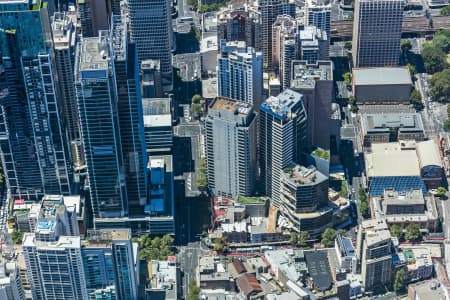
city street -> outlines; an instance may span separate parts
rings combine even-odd
[[[183,294],[186,295],[188,294],[188,289],[189,283],[196,280],[196,270],[198,261],[198,257],[205,254],[209,252],[209,249],[202,246],[201,242],[194,242],[189,244],[186,246],[178,247],[177,260],[180,266],[181,271],[183,272],[182,287]]]

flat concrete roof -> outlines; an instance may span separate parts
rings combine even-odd
[[[380,114],[363,114],[361,118],[363,127],[366,134],[376,132],[389,132],[391,128],[398,128],[400,132],[405,131],[424,131],[422,120],[420,114],[416,113],[382,113]]]
[[[366,170],[368,177],[385,176],[420,176],[420,168],[414,142],[407,142],[399,141],[401,142],[389,143],[380,143],[372,144],[371,152],[365,152]],[[411,144],[411,147],[402,147],[402,143]]]
[[[353,81],[354,85],[401,85],[412,84],[411,76],[407,67],[382,67],[378,68],[353,68]]]

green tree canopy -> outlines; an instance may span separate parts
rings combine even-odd
[[[424,61],[424,66],[427,72],[428,73],[433,74],[441,71],[448,66],[446,59],[447,59],[446,55],[441,48],[431,43],[428,43],[424,45],[422,52],[422,56]]]
[[[401,50],[404,51],[408,51],[412,49],[412,47],[411,43],[409,39],[402,39],[401,42]]]
[[[433,99],[437,101],[444,102],[446,102],[450,100],[450,68],[447,68],[441,72],[435,73],[431,78],[429,84],[430,82],[430,93]]]
[[[345,42],[344,47],[344,49],[349,50],[353,49],[352,48],[352,43],[350,42]]]
[[[447,191],[444,187],[441,186],[437,188],[437,193],[435,194],[439,197],[441,197],[445,195]]]
[[[403,235],[403,230],[399,225],[395,224],[391,226],[390,226],[389,230],[390,230],[391,235],[398,238],[399,240],[402,239]]]
[[[410,241],[414,241],[418,240],[421,236],[420,229],[419,225],[415,223],[410,223],[406,228],[405,238]]]
[[[202,98],[200,95],[196,94],[192,96],[192,103],[201,103],[199,102],[203,99]]]
[[[214,243],[214,250],[218,251],[219,252],[226,252],[228,250],[229,246],[227,242],[227,238],[225,237],[220,237],[222,238],[217,238]]]
[[[168,235],[161,237],[156,237],[152,239],[146,234],[139,237],[139,244],[140,248],[139,252],[139,256],[141,260],[165,260],[169,256],[174,255],[173,250],[172,252],[172,247],[174,240],[172,236]]]
[[[349,72],[347,72],[343,74],[343,76],[344,82],[347,87],[350,87],[352,84],[352,74]]]
[[[327,228],[322,234],[322,238],[321,242],[324,246],[329,247],[330,247],[334,245],[334,241],[336,237],[337,231],[331,228]]]
[[[404,289],[405,287],[404,281],[405,273],[403,268],[402,268],[398,270],[395,275],[395,278],[393,287],[395,291],[400,291]]]
[[[440,14],[444,16],[450,16],[450,5],[449,5],[445,7],[440,10]]]
[[[419,91],[415,90],[414,89],[411,93],[410,98],[410,103],[416,107],[421,108],[423,107],[422,98],[422,97]]]
[[[189,291],[186,299],[189,300],[199,300],[199,298],[201,290],[197,285],[195,281],[193,281],[189,283]]]

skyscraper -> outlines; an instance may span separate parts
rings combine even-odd
[[[305,9],[306,25],[313,26],[321,30],[326,32],[328,39],[329,39],[331,31],[331,0],[306,0],[305,5]]]
[[[2,84],[5,89],[3,94],[2,113],[0,120],[0,148],[8,187],[14,198],[23,198],[36,200],[45,193],[70,194],[72,176],[70,166],[71,162],[61,116],[61,103],[56,84],[56,72],[49,38],[51,35],[48,14],[52,12],[52,4],[42,1],[36,5],[26,2],[5,2],[0,2],[0,28],[5,29],[1,34],[4,70],[2,76]]]
[[[162,81],[160,69],[160,60],[145,60],[141,62],[140,70],[141,76],[141,90],[142,98],[162,98]]]
[[[385,221],[373,220],[366,220],[361,223],[358,231],[357,242],[357,257],[360,261],[361,267],[362,283],[366,291],[383,290],[391,284],[392,260],[393,245],[392,244],[392,237]]]
[[[26,233],[23,238],[22,247],[26,265],[27,275],[33,299],[87,299],[86,284],[81,256],[81,248],[80,240],[75,213],[69,213],[63,202],[62,196],[45,196],[42,200],[40,208],[37,213],[37,219],[34,220],[34,233]]]
[[[262,67],[263,63],[261,53],[255,51],[253,48],[245,46],[245,42],[227,42],[222,40],[218,60],[217,72],[218,82],[218,95],[251,104],[255,107],[260,104],[262,97],[263,73]]]
[[[7,300],[25,300],[25,295],[24,290],[17,265],[15,261],[0,261],[0,299]]]
[[[319,60],[327,60],[329,57],[329,41],[327,37],[326,32],[314,26],[306,26],[299,34],[299,56],[301,60],[305,60],[310,64],[315,64]]]
[[[90,193],[94,216],[98,222],[105,218],[133,215],[143,215],[147,197],[147,178],[146,174],[147,158],[145,151],[144,130],[142,114],[142,106],[139,85],[139,75],[135,45],[129,42],[127,25],[122,16],[111,16],[111,31],[100,31],[98,38],[84,38],[77,52],[77,64],[75,78],[83,141],[85,150]]]
[[[62,113],[62,119],[66,130],[68,134],[68,138],[72,145],[72,158],[75,168],[81,167],[84,163],[83,153],[78,152],[77,143],[80,143],[80,127],[74,80],[75,49],[79,38],[76,31],[77,21],[77,16],[76,11],[71,11],[64,13],[55,13],[52,19],[52,27],[53,45],[55,58],[55,62],[58,79],[57,85],[61,99]]]
[[[296,9],[295,4],[293,0],[258,0],[258,8],[261,13],[262,33],[261,37],[262,39],[262,49],[264,60],[264,68],[270,68],[272,65],[272,27],[278,15],[289,15],[295,18],[296,14],[295,9]]]
[[[137,299],[137,275],[135,266],[138,259],[134,255],[131,239],[131,233],[129,229],[104,229],[88,231],[86,240],[82,244],[81,253],[89,298],[98,299],[110,298],[117,299]]]
[[[245,41],[247,47],[252,47],[257,51],[261,51],[262,46],[261,31],[261,14],[257,9],[247,4],[233,3],[228,7],[221,10],[217,15],[217,40],[219,41],[223,39],[227,41]]]
[[[290,77],[291,62],[298,58],[298,33],[297,31],[298,25],[295,19],[287,15],[281,15],[283,16],[278,16],[273,26],[273,31],[272,38],[273,36],[272,52],[272,65],[275,72],[279,74],[281,85],[282,83],[282,89],[289,87]]]
[[[100,30],[108,30],[110,17],[112,13],[111,10],[111,4],[114,4],[118,1],[98,0],[77,0],[78,12],[80,17],[80,21],[81,29],[83,37],[97,37]]]
[[[120,135],[128,198],[128,213],[132,215],[137,214],[142,215],[147,196],[147,178],[146,174],[147,160],[144,137],[144,130],[142,106],[139,82],[140,79],[136,48],[134,43],[130,43],[129,40],[127,24],[123,18],[126,16],[112,16],[111,33],[112,37],[110,41],[112,51],[115,75],[118,103],[118,116],[120,127]]]
[[[292,62],[291,89],[303,95],[304,105],[308,118],[307,122],[308,136],[308,145],[320,147],[327,150],[330,150],[330,137],[333,130],[330,119],[332,114],[331,111],[331,103],[334,97],[332,63],[331,61],[319,61],[314,64],[310,64],[306,60]]]
[[[251,104],[225,98],[218,97],[211,104],[208,110],[208,115],[205,121],[205,146],[207,177],[208,185],[214,195],[230,197],[236,200],[239,195],[244,196],[251,196],[255,188],[256,166],[256,142],[257,126],[256,115]]]
[[[56,241],[42,241],[35,238],[34,234],[30,233],[26,233],[23,238],[23,251],[27,267],[27,273],[32,294],[33,299],[46,299],[50,300],[69,299],[78,299],[87,300],[86,284],[81,256],[80,236],[62,236]]]
[[[288,88],[276,97],[271,96],[260,106],[259,133],[259,158],[260,178],[263,190],[267,196],[272,197],[273,204],[278,208],[280,205],[280,178],[282,169],[294,163],[299,163],[303,148],[307,146],[307,130],[306,126],[307,118],[303,102],[303,95],[295,92]]]
[[[353,60],[353,66],[358,67],[394,66],[399,64],[400,43],[402,28],[404,0],[357,0],[355,3],[355,12],[354,17],[352,50]]]
[[[94,218],[120,217],[128,214],[128,206],[126,190],[125,172],[122,159],[122,151],[120,141],[117,91],[115,79],[116,75],[113,70],[112,62],[109,51],[109,31],[101,31],[98,38],[84,38],[77,50],[77,58],[75,72],[75,79],[79,112],[87,166],[90,195],[93,210]]]
[[[172,57],[171,53],[172,43],[172,24],[169,0],[154,0],[150,1],[144,0],[131,0],[128,1],[131,30],[131,35],[133,40],[137,46],[139,63],[144,60],[151,59],[160,60],[160,68],[163,81],[163,88],[164,92],[172,91],[173,86]]]
[[[171,109],[171,98],[143,98],[142,100],[144,117],[144,124],[146,148],[148,154],[172,154],[173,138],[172,120]]]

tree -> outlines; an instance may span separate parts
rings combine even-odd
[[[403,230],[399,225],[395,224],[389,228],[391,235],[397,237],[399,240],[402,239],[403,235]]]
[[[345,42],[344,47],[344,49],[349,50],[353,49],[352,48],[352,43],[350,42]]]
[[[201,290],[197,285],[195,281],[193,281],[189,283],[189,292],[186,299],[189,300],[199,300],[200,292]]]
[[[405,286],[404,283],[404,279],[405,273],[403,268],[402,268],[398,270],[395,275],[395,278],[393,287],[396,292],[399,291],[403,290]]]
[[[440,10],[440,14],[443,16],[450,16],[450,5],[449,5],[445,7]]]
[[[228,250],[229,246],[227,242],[227,238],[226,237],[223,237],[216,239],[214,243],[214,250],[218,251],[219,252],[226,252]]]
[[[358,110],[358,108],[356,104],[356,100],[354,96],[349,96],[348,102],[350,106],[351,112],[356,113]]]
[[[413,64],[409,63],[408,62],[407,67],[411,76],[413,77],[416,72],[416,68]]]
[[[447,190],[443,187],[441,186],[437,188],[437,193],[435,194],[439,197],[443,197],[447,192]]]
[[[202,112],[202,105],[198,103],[193,103],[191,106],[192,113],[198,117]]]
[[[352,83],[352,76],[350,72],[347,72],[343,74],[343,76],[344,82],[347,87],[351,87]]]
[[[419,108],[423,108],[422,97],[419,91],[415,90],[414,89],[411,93],[410,98],[410,103],[416,107]]]
[[[328,247],[330,247],[334,245],[334,241],[336,237],[337,232],[334,229],[330,228],[325,228],[327,229],[323,232],[322,237],[321,243],[325,246]]]
[[[450,68],[448,68],[444,70],[444,71],[436,73],[433,75],[429,82],[430,84],[430,94],[433,98],[433,99],[437,101],[444,102],[448,101],[450,98]]]
[[[300,231],[300,233],[298,233],[298,245],[303,247],[306,246],[311,237],[310,236],[309,232],[305,231]]]
[[[401,42],[401,50],[404,51],[409,51],[413,48],[412,47],[410,40],[406,39],[402,39]]]
[[[199,104],[202,99],[202,97],[200,95],[196,94],[192,96],[192,103],[195,103]]]
[[[441,71],[445,69],[448,65],[446,59],[447,59],[446,55],[442,50],[442,49],[437,46],[430,43],[426,43],[428,44],[425,44],[422,51],[422,55],[424,63],[424,66],[427,72],[428,73],[433,74]]]
[[[365,218],[367,218],[369,214],[369,209],[367,201],[361,201],[360,206],[360,211],[361,215]]]
[[[17,244],[21,244],[22,242],[23,237],[23,233],[22,232],[14,231],[11,234],[11,238],[14,243]]]
[[[437,47],[441,49],[444,53],[446,53],[450,51],[450,30],[446,29],[448,30],[443,29],[445,30],[441,30],[436,33],[432,41],[432,44]]]
[[[290,237],[289,242],[290,242],[292,246],[296,246],[298,242],[298,237],[297,233],[293,232],[290,235]]]
[[[405,238],[410,241],[414,241],[418,240],[421,236],[419,225],[415,223],[411,223],[406,227],[406,231]]]

